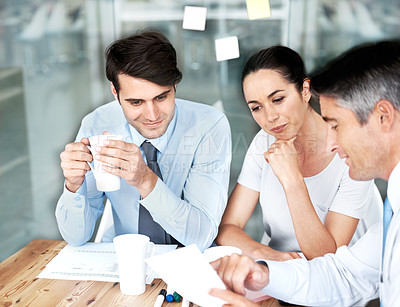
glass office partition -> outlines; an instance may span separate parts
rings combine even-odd
[[[59,156],[65,145],[74,140],[78,128],[83,115],[95,107],[111,99],[104,76],[103,51],[106,44],[114,39],[112,2],[91,0],[85,1],[67,1],[1,0],[0,5],[0,196],[0,261],[34,238],[60,238],[54,215],[55,205],[63,187],[63,181]]]
[[[387,39],[399,39],[400,35],[400,20],[398,17],[400,13],[400,5],[399,1],[393,0],[383,0],[379,1],[365,0],[341,0],[337,1],[323,0],[291,0],[291,10],[289,36],[289,45],[301,53],[306,62],[307,69],[310,71],[320,66],[338,54],[356,45],[366,42],[377,41]]]

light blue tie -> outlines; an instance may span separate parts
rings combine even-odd
[[[393,215],[393,211],[389,201],[387,197],[386,198],[384,203],[383,216],[383,234],[382,253],[382,269],[383,267],[383,263],[385,248],[387,232],[388,232],[389,225],[391,221]]]
[[[382,251],[382,262],[381,260],[382,266],[382,271],[383,271],[383,265],[385,249],[386,239],[387,234],[390,223],[393,215],[393,211],[391,207],[391,205],[387,197],[386,198],[384,203],[383,214],[383,232]],[[382,276],[383,272],[382,272],[381,273],[381,282],[382,280]],[[382,307],[382,303],[380,303],[380,306]]]

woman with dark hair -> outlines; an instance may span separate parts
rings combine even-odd
[[[350,179],[347,166],[341,155],[329,150],[326,141],[328,126],[319,114],[310,107],[310,81],[307,77],[302,59],[295,51],[283,46],[274,46],[258,52],[249,58],[242,72],[242,86],[244,97],[254,119],[261,128],[249,147],[238,181],[229,199],[228,204],[220,225],[216,242],[220,245],[230,245],[240,247],[244,254],[256,259],[286,260],[300,257],[300,251],[308,259],[334,252],[342,245],[348,245],[358,239],[370,225],[379,220],[382,200],[373,181],[359,182]],[[255,241],[243,230],[254,210],[259,200],[263,213],[264,237],[262,243]]]

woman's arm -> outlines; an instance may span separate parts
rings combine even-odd
[[[337,248],[343,245],[348,245],[355,231],[359,220],[336,212],[329,211],[325,220],[325,225],[322,223],[315,211],[308,194],[308,191],[303,179],[302,180],[294,181],[290,184],[285,184],[284,188],[297,239],[302,252],[307,259],[312,259],[330,253],[336,252]]]
[[[359,219],[351,217],[347,215],[339,213],[333,211],[329,211],[325,219],[324,225],[335,239],[337,248],[344,245],[348,245],[352,239],[358,225]]]
[[[219,232],[215,242],[219,245],[226,245],[239,247],[242,250],[243,254],[251,257],[255,259],[286,260],[301,257],[296,253],[289,253],[276,251],[265,245],[254,240],[243,230],[256,206],[259,198],[259,192],[253,190],[237,183],[228,201],[227,207],[224,214],[219,228]]]
[[[265,154],[265,157],[270,164],[275,174],[283,186],[292,220],[297,240],[304,255],[307,259],[312,259],[316,257],[325,255],[327,253],[334,253],[339,246],[349,243],[354,233],[358,223],[358,219],[334,212],[329,212],[326,218],[325,225],[320,220],[311,202],[304,179],[300,171],[297,152],[293,144],[294,139],[287,141],[276,141]]]

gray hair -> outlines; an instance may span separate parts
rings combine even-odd
[[[311,89],[313,93],[318,96],[322,95],[336,99],[339,105],[354,112],[360,124],[366,123],[376,104],[380,100],[387,100],[391,102],[396,110],[400,111],[400,41],[385,41],[383,42],[375,43],[358,46],[346,52],[334,60],[321,70],[312,76],[311,81]]]

